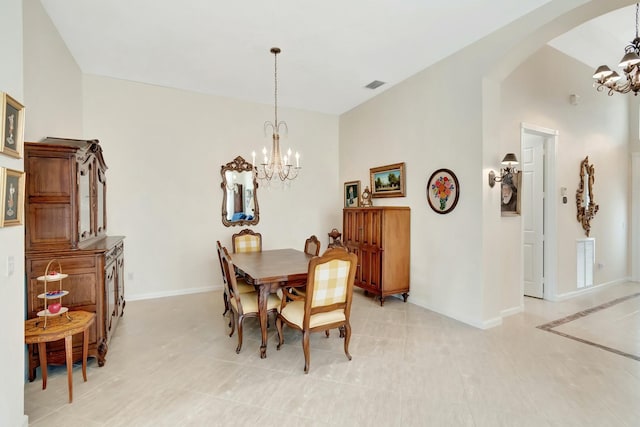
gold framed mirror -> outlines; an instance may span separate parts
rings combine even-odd
[[[253,165],[247,162],[240,156],[237,156],[233,161],[221,166],[221,174],[222,180],[221,187],[223,192],[222,211],[222,223],[226,226],[237,226],[256,225],[259,221],[259,208],[257,196],[258,183],[255,177]]]
[[[599,205],[596,204],[594,200],[593,186],[595,179],[595,169],[594,165],[590,165],[588,156],[581,162],[580,171],[580,183],[576,194],[577,214],[577,219],[581,224],[588,238],[590,231],[590,222],[595,216],[599,209]]]

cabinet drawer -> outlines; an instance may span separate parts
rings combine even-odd
[[[60,263],[63,273],[68,274],[90,271],[94,271],[96,267],[96,256],[84,256],[82,257],[69,258],[61,257],[56,258]],[[44,259],[32,259],[30,271],[36,272],[38,276],[45,274],[46,267],[51,258]]]

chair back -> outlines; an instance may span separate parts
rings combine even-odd
[[[313,235],[306,239],[305,243],[304,252],[310,255],[314,256],[318,256],[320,249],[320,243],[318,239],[315,235]]]
[[[357,261],[357,256],[342,249],[329,249],[320,257],[313,257],[309,264],[304,318],[303,327],[308,329],[310,317],[314,314],[342,309],[346,319],[349,319]]]
[[[222,258],[223,256],[223,248],[219,240],[217,241],[216,242],[216,247],[222,275],[223,283],[224,288],[225,286],[225,291],[227,291],[226,286],[226,276],[224,271]]]
[[[221,259],[223,271],[226,280],[225,285],[229,295],[229,299],[234,299],[236,303],[238,313],[241,314],[243,313],[242,308],[237,282],[234,265],[230,255],[225,247],[222,247],[222,254]]]
[[[232,235],[232,241],[233,253],[262,252],[262,243],[261,234],[255,232],[250,229],[245,229],[237,233]]]

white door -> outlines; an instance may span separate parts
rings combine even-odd
[[[523,225],[524,287],[524,295],[540,298],[544,295],[544,168],[544,157],[545,135],[530,133],[525,130],[523,137],[521,204]]]

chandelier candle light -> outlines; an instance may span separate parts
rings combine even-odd
[[[292,152],[289,148],[286,155],[283,158],[280,153],[280,136],[279,131],[282,126],[287,134],[288,132],[288,127],[285,121],[278,121],[278,110],[277,103],[278,97],[277,62],[277,56],[281,51],[279,47],[274,47],[269,51],[274,54],[274,80],[275,118],[273,122],[268,121],[264,123],[265,136],[269,127],[272,131],[272,149],[268,156],[266,147],[262,149],[263,159],[263,163],[256,167],[256,154],[254,150],[252,153],[252,160],[256,177],[262,181],[269,183],[274,177],[278,177],[281,181],[294,180],[298,175],[300,168],[300,156],[298,152],[295,153],[295,167],[293,164]]]
[[[617,82],[622,78],[617,72],[611,70],[608,66],[604,65],[599,66],[592,77],[596,80],[594,84],[598,91],[603,91],[608,88],[608,95],[611,96],[614,92],[623,93],[627,93],[631,91],[637,96],[640,89],[640,54],[639,19],[639,5],[637,2],[636,7],[636,28],[635,37],[631,43],[625,47],[625,54],[619,64],[626,78],[626,82],[622,83]]]

